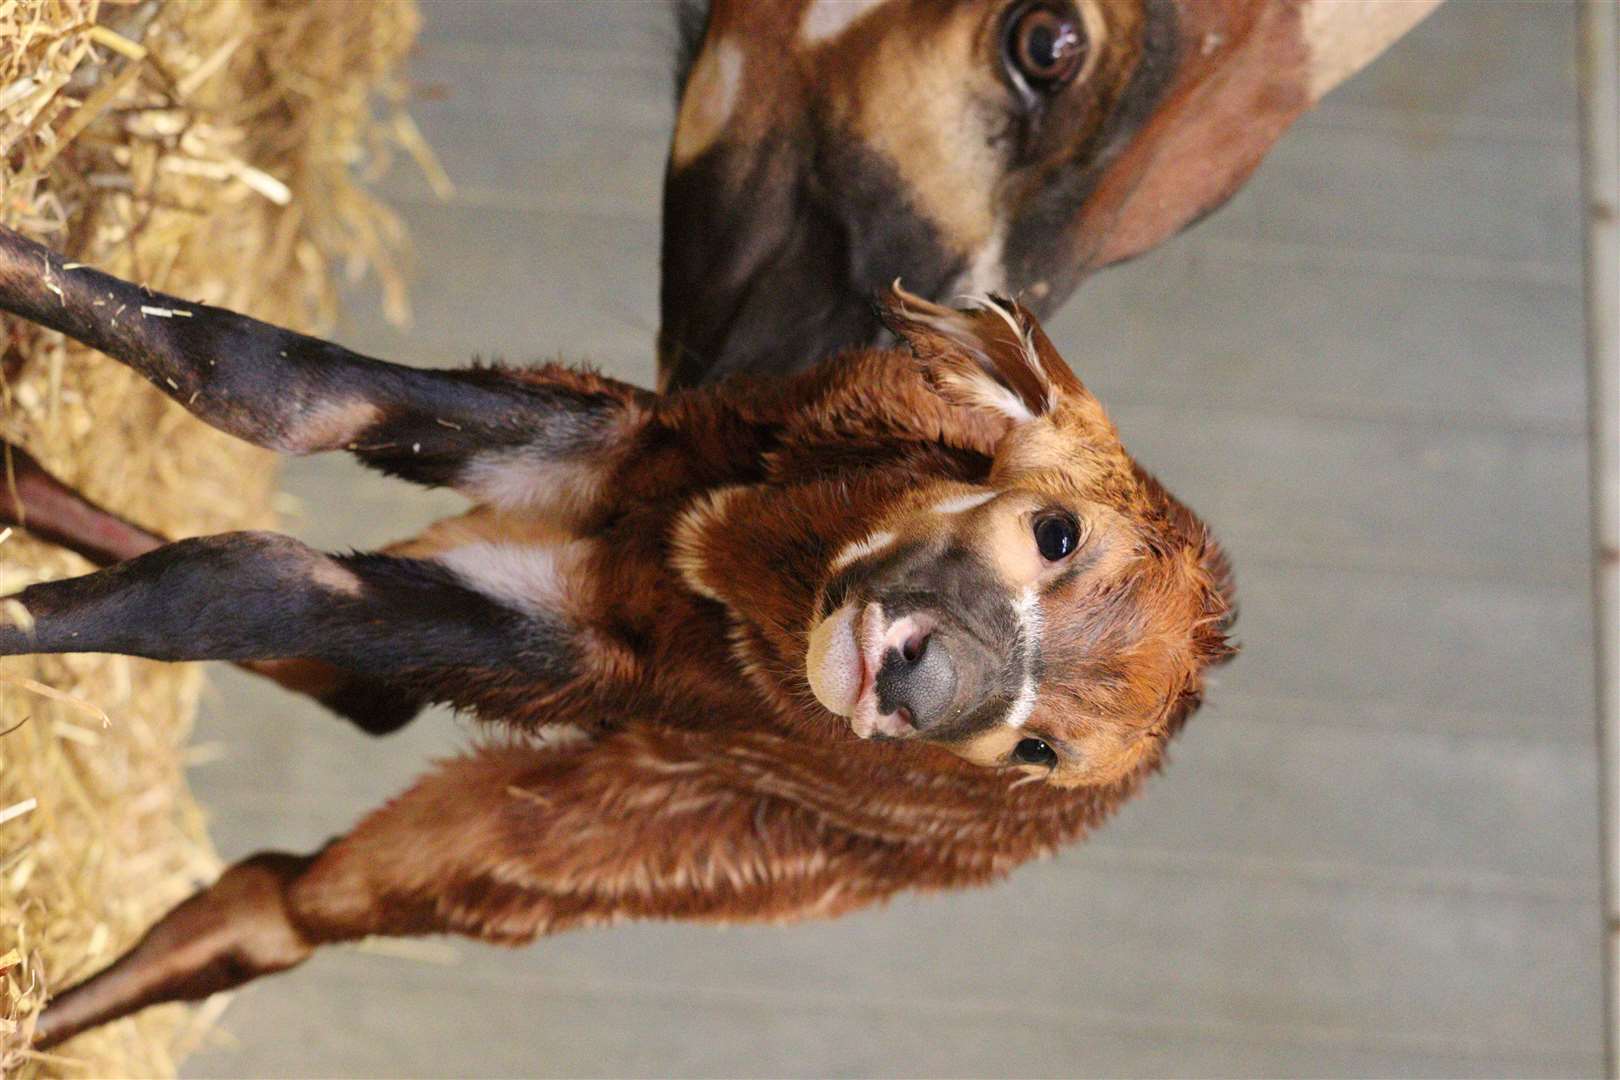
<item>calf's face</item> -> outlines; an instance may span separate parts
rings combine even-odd
[[[926,739],[985,767],[1016,768],[1063,786],[1112,783],[1154,759],[1199,699],[1204,669],[1230,655],[1224,636],[1232,611],[1225,561],[1202,524],[1129,459],[1106,416],[1024,310],[1009,304],[961,313],[897,293],[887,318],[917,353],[937,391],[956,404],[994,412],[1007,424],[985,485],[941,483],[921,486],[877,522],[871,533],[834,555],[819,593],[806,660],[806,675],[818,700],[863,738]]]

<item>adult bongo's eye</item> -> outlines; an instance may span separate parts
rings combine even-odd
[[[1075,5],[1054,0],[1036,0],[1023,6],[1008,21],[1003,47],[1003,62],[1015,79],[1036,93],[1050,95],[1072,80],[1082,67],[1089,48],[1085,27]]]
[[[1052,748],[1042,740],[1034,738],[1025,738],[1015,746],[1012,756],[1014,763],[1050,767],[1056,764],[1056,755]]]
[[[1042,557],[1049,562],[1057,562],[1069,556],[1079,546],[1080,532],[1078,522],[1069,514],[1052,514],[1036,519],[1033,528],[1036,543]]]

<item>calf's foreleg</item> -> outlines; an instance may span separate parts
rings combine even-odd
[[[555,366],[526,372],[501,369],[420,370],[365,357],[329,342],[267,324],[227,310],[158,293],[85,266],[65,263],[53,251],[0,227],[0,307],[94,347],[134,369],[199,418],[217,428],[262,447],[294,454],[346,449],[374,468],[423,484],[456,487],[476,499],[496,501],[548,496],[546,466],[597,463],[612,456],[636,428],[650,395],[624,384]],[[530,473],[530,482],[513,481],[512,471]]]
[[[20,526],[35,536],[68,549],[100,567],[136,558],[169,543],[164,537],[132,523],[95,504],[54,477],[26,451],[1,441],[0,525]],[[387,734],[404,726],[421,711],[423,701],[403,689],[311,659],[241,660],[237,665],[295,692],[308,695],[371,735]]]
[[[262,661],[304,657],[395,684],[414,694],[477,679],[478,671],[518,672],[537,680],[565,680],[574,670],[567,625],[534,612],[518,613],[462,583],[452,571],[429,561],[380,555],[324,556],[287,537],[268,533],[237,533],[179,541],[94,574],[31,586],[14,595],[31,617],[28,625],[0,625],[0,655],[105,651],[162,660]]]

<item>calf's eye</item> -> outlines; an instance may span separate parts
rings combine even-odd
[[[1065,514],[1054,514],[1037,519],[1034,525],[1034,535],[1039,550],[1043,558],[1050,562],[1060,561],[1072,553],[1079,544],[1079,526],[1075,519]]]
[[[1056,754],[1048,744],[1037,738],[1025,738],[1018,743],[1014,749],[1012,756],[1015,763],[1050,767],[1056,764]]]

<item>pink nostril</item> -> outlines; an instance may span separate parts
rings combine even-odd
[[[927,643],[929,635],[925,632],[919,632],[909,635],[903,642],[901,648],[901,655],[907,663],[914,664],[921,659]]]
[[[908,666],[914,666],[923,660],[930,637],[935,627],[934,620],[927,614],[905,615],[891,623],[885,630],[878,657],[896,657]]]

